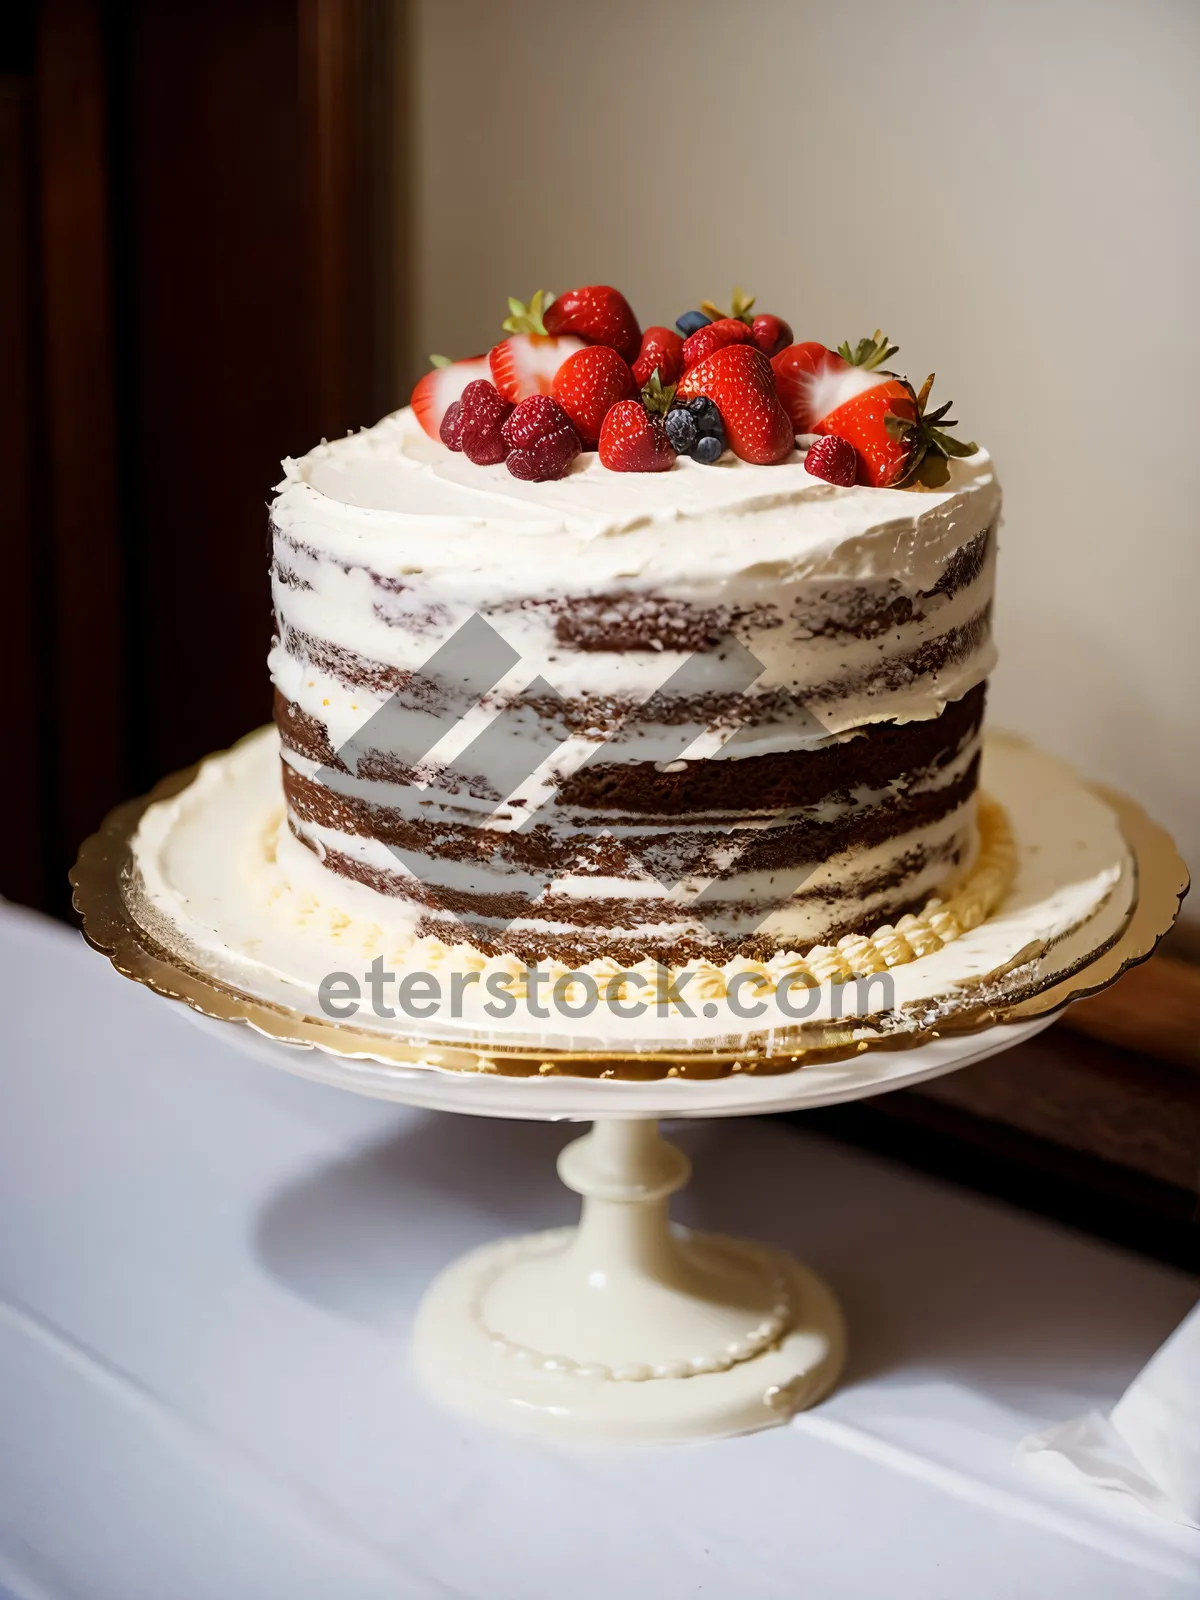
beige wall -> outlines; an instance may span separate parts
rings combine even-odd
[[[941,3],[911,0],[806,3],[614,0],[414,0],[410,34],[416,145],[414,350],[470,354],[494,342],[506,295],[597,281],[620,285],[645,322],[667,322],[703,297],[722,300],[737,281],[792,323],[798,337],[834,342],[883,326],[901,345],[900,363],[917,382],[932,368],[964,427],[993,451],[1007,492],[997,626],[1003,662],[995,677],[991,714],[1144,799],[1200,866],[1200,230],[1200,3]]]

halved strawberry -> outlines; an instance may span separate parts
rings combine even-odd
[[[877,374],[861,372],[835,352],[815,341],[789,345],[771,359],[778,395],[798,434],[815,432],[818,419],[834,406],[881,381]]]
[[[537,290],[527,305],[509,297],[510,314],[501,325],[511,336],[495,346],[489,354],[490,378],[505,399],[516,403],[537,394],[550,395],[555,374],[568,357],[585,346],[577,337],[551,335],[545,324],[546,291]]]
[[[495,346],[489,354],[490,373],[486,374],[505,398],[516,403],[537,394],[550,395],[554,379],[561,366],[573,354],[585,348],[583,342],[577,338],[520,333],[512,335]]]
[[[625,297],[613,287],[596,285],[573,289],[551,300],[544,308],[545,331],[551,334],[574,334],[590,343],[606,345],[616,350],[629,363],[638,355],[642,335],[637,319]]]
[[[413,390],[410,404],[419,423],[430,438],[439,439],[442,422],[450,405],[460,399],[467,384],[478,379],[490,379],[489,358],[483,355],[451,363],[444,357],[430,357],[434,364],[432,370],[419,379]]]
[[[777,395],[772,367],[766,356],[750,343],[724,346],[685,372],[676,389],[676,399],[692,399],[702,395],[711,399],[720,411],[730,445],[739,458],[751,463],[767,465],[781,461],[791,452],[794,442],[793,426]]]

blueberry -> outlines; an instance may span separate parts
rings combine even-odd
[[[676,326],[682,337],[686,338],[702,327],[709,325],[712,319],[699,310],[686,311],[677,319]]]
[[[698,431],[702,434],[724,434],[724,426],[720,411],[714,402],[704,397],[704,410],[697,414],[696,419]]]
[[[693,459],[704,464],[713,464],[720,458],[724,451],[725,445],[723,437],[710,433],[700,436],[691,452]]]
[[[687,408],[692,415],[697,418],[704,416],[712,403],[706,396],[700,396],[686,402]]]
[[[697,439],[697,429],[695,419],[687,408],[681,406],[670,409],[665,418],[665,428],[669,439],[677,454],[688,454],[692,449]]]

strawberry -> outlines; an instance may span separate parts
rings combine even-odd
[[[627,364],[615,350],[606,345],[586,346],[569,356],[555,375],[551,388],[552,396],[566,413],[576,430],[585,449],[596,448],[606,415],[617,402],[633,397],[636,392],[633,376]]]
[[[580,452],[580,442],[569,419],[559,404],[548,396],[538,394],[527,398],[518,404],[503,424],[501,434],[508,451],[506,463],[510,472],[520,480],[543,481],[564,476],[572,461]]]
[[[624,296],[609,286],[587,286],[569,291],[546,304],[543,315],[546,333],[559,335],[568,334],[577,336],[590,343],[605,345],[614,349],[629,363],[637,356],[641,342],[641,333],[636,317]]]
[[[458,447],[475,465],[492,465],[505,460],[507,449],[502,434],[502,426],[514,409],[512,403],[504,399],[493,384],[485,380],[476,380],[467,386],[461,398],[456,426]]]
[[[771,314],[761,314],[753,318],[750,325],[752,342],[770,358],[793,342],[793,332],[788,323],[782,319]]]
[[[604,420],[599,443],[600,462],[610,470],[624,472],[655,472],[669,470],[676,460],[676,453],[668,438],[661,415],[649,413],[638,400],[621,400],[613,406]]]
[[[842,403],[819,420],[817,431],[823,434],[836,434],[853,445],[858,457],[857,482],[876,487],[900,487],[918,478],[932,485],[946,482],[945,459],[974,455],[978,445],[956,439],[944,431],[958,424],[947,416],[953,402],[946,402],[929,414],[925,409],[935,377],[930,373],[918,394],[907,379],[888,376],[886,381]]]
[[[807,472],[832,484],[847,487],[854,485],[857,478],[858,458],[854,447],[846,440],[831,434],[819,439],[805,454],[804,465]]]
[[[665,385],[676,382],[683,369],[683,340],[675,330],[661,326],[652,326],[643,333],[640,351],[632,367],[633,377],[640,388],[649,382],[655,370],[659,372],[661,382]]]
[[[866,389],[858,388],[818,418],[812,431],[823,435],[834,434],[846,441],[856,450],[858,461],[857,481],[862,484],[879,487],[897,484],[908,475],[911,447],[903,436],[893,433],[888,418],[911,422],[916,416],[909,391],[900,379],[877,374],[874,382]]]
[[[583,341],[577,338],[551,336],[544,323],[546,292],[538,289],[526,306],[511,296],[508,302],[510,314],[501,325],[510,336],[494,347],[489,355],[490,371],[489,376],[505,399],[516,403],[535,394],[550,395],[554,375],[568,357],[583,347]]]
[[[570,356],[585,348],[581,340],[574,338],[518,333],[502,341],[491,350],[489,357],[491,380],[506,399],[517,403],[534,395],[550,395],[555,374]]]
[[[734,288],[730,310],[727,314],[709,301],[702,302],[702,311],[715,321],[727,317],[742,322],[750,331],[750,341],[770,358],[793,341],[792,328],[782,319],[768,313],[752,317],[751,312],[756,300],[754,296],[747,296],[739,286]]]
[[[731,448],[744,461],[765,465],[780,462],[793,450],[793,427],[778,397],[770,361],[753,345],[737,344],[721,348],[687,370],[677,386],[676,396],[680,401],[705,396],[717,404]]]
[[[752,342],[751,329],[743,322],[734,318],[720,318],[699,329],[688,337],[683,344],[683,368],[685,372],[718,349],[734,344]]]
[[[798,433],[813,433],[820,418],[835,403],[877,383],[879,377],[854,368],[837,353],[815,341],[789,345],[771,359],[779,398]]]
[[[477,378],[489,378],[488,356],[479,356],[456,362],[449,362],[446,357],[433,356],[433,369],[418,380],[411,397],[411,407],[419,423],[429,437],[439,439],[441,424],[450,405],[459,399],[467,384]]]

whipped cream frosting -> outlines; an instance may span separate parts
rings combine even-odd
[[[754,466],[728,454],[712,467],[681,457],[668,473],[615,473],[585,452],[562,480],[531,484],[514,478],[503,464],[482,468],[426,436],[408,407],[361,432],[320,446],[298,460],[287,459],[272,517],[279,530],[344,560],[403,575],[452,576],[456,586],[485,600],[528,593],[531,574],[542,589],[573,595],[636,586],[683,595],[707,592],[740,576],[757,585],[806,579],[898,579],[914,589],[932,589],[952,552],[996,521],[1001,496],[987,451],[947,463],[949,480],[942,490],[838,488],[807,473],[802,449],[777,466]]]

